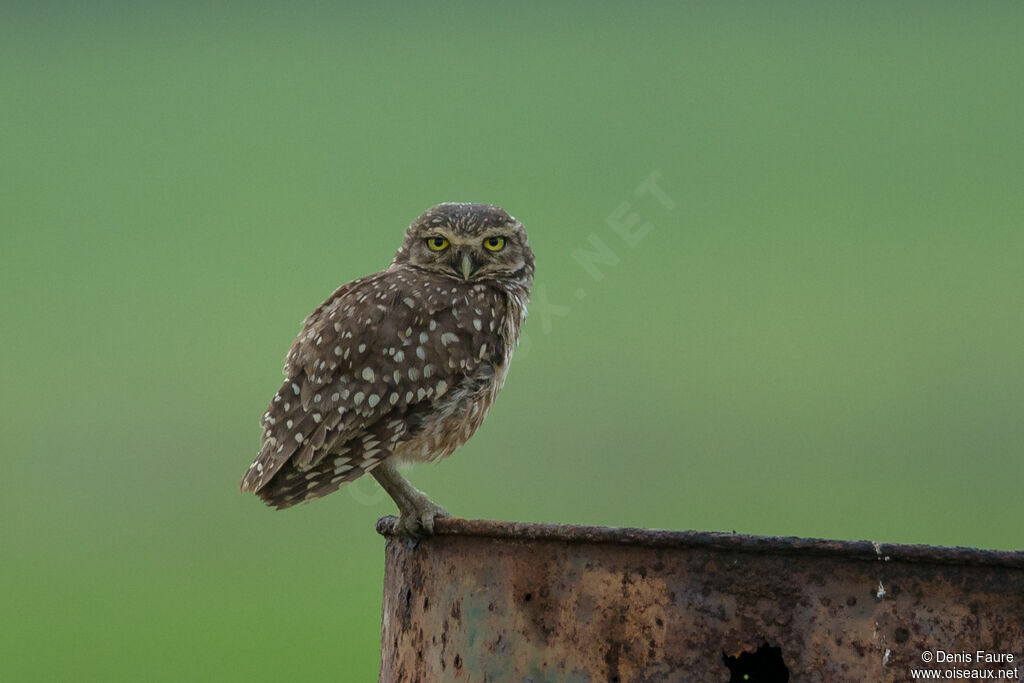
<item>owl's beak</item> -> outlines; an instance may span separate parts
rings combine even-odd
[[[468,280],[474,269],[473,259],[468,251],[462,253],[461,260],[459,266],[459,271],[465,280]]]

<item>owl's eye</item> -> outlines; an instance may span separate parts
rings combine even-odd
[[[496,252],[501,250],[505,247],[506,241],[504,237],[497,236],[493,236],[486,239],[483,244],[486,249],[492,252]]]
[[[436,236],[434,237],[427,238],[426,242],[429,249],[433,251],[438,252],[445,250],[449,245],[449,240],[443,237]]]

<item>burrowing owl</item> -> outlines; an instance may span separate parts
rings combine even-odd
[[[401,514],[399,529],[411,535],[433,532],[434,518],[448,514],[400,476],[396,464],[434,461],[447,456],[467,441],[481,424],[503,384],[523,320],[534,273],[534,257],[522,224],[499,207],[484,204],[444,203],[427,210],[407,228],[405,238],[388,269],[341,286],[308,317],[286,356],[285,379],[262,418],[262,450],[241,481],[241,490],[254,492],[267,504],[281,509],[327,495],[369,471],[396,502]]]

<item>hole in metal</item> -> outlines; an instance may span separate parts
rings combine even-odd
[[[729,683],[789,683],[789,672],[783,660],[780,647],[772,647],[766,642],[753,652],[742,652],[736,657],[730,657],[723,652],[723,661],[731,673]]]

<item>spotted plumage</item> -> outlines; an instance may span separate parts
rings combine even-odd
[[[262,449],[242,479],[241,490],[254,492],[269,505],[282,508],[324,496],[376,467],[388,473],[375,476],[403,508],[402,498],[421,496],[404,482],[395,483],[395,462],[425,462],[448,456],[476,432],[502,386],[525,313],[534,271],[533,255],[521,223],[496,206],[476,204],[441,204],[427,211],[409,226],[402,245],[387,269],[341,286],[305,320],[302,330],[286,356],[285,380],[262,417]],[[402,509],[403,516],[416,517],[421,509]],[[413,521],[429,527],[421,515]]]

